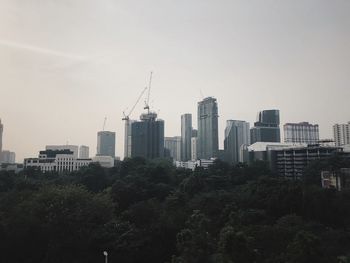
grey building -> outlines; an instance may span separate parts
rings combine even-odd
[[[81,145],[79,148],[79,158],[82,159],[88,159],[89,157],[89,147],[84,145]]]
[[[249,123],[245,121],[235,120],[228,120],[227,125],[225,131],[224,148],[225,152],[225,160],[231,163],[236,164],[240,162],[248,162],[247,156],[246,152],[248,151],[246,147],[250,145],[250,127]]]
[[[99,156],[109,156],[115,158],[115,150],[116,136],[115,132],[107,131],[99,131],[97,135],[97,151],[96,155]]]
[[[136,120],[131,120],[127,118],[125,121],[124,139],[124,158],[130,158],[131,156],[131,133],[132,123],[136,122],[134,121]]]
[[[0,163],[9,164],[14,164],[16,161],[16,154],[13,152],[7,150],[3,150],[5,151],[0,152]]]
[[[183,161],[187,161],[191,159],[191,147],[192,127],[192,115],[190,114],[183,114],[181,117],[181,160]]]
[[[218,111],[217,100],[212,97],[208,97],[198,103],[198,112],[197,116],[198,120],[197,159],[209,159],[217,156],[218,152]]]
[[[175,161],[181,161],[181,153],[182,137],[178,136],[174,136],[176,137],[165,137],[164,141],[165,153],[165,157],[169,157],[173,159]]]
[[[3,124],[1,122],[1,118],[0,120],[0,153],[2,152],[2,148],[3,142],[2,144],[3,132]]]
[[[258,121],[254,123],[254,127],[251,128],[250,132],[251,140],[251,144],[255,143],[256,142],[279,142],[281,141],[280,136],[280,119],[279,110],[265,110],[260,112],[259,112],[257,120]]]
[[[284,130],[284,142],[287,143],[298,143],[315,144],[319,143],[319,127],[316,123],[316,125],[311,124],[307,122],[303,122],[299,123],[287,123],[283,126]]]
[[[337,147],[338,146],[349,145],[350,143],[350,122],[346,123],[348,124],[335,124],[333,127],[334,140]]]
[[[131,157],[143,157],[149,159],[164,157],[164,121],[157,119],[157,114],[153,112],[149,112],[141,115],[140,121],[135,121],[131,126]]]

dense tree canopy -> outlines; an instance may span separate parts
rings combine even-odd
[[[112,169],[105,169],[97,165],[92,165],[77,172],[65,175],[50,173],[43,174],[37,170],[28,170],[18,174],[0,171],[0,262],[15,263],[61,263],[104,262],[103,251],[108,251],[110,262],[204,263],[208,262],[231,263],[259,262],[263,263],[350,262],[350,190],[339,191],[320,188],[319,169],[335,169],[346,164],[336,159],[310,165],[304,181],[289,181],[276,177],[264,162],[233,166],[218,160],[207,170],[199,168],[194,171],[174,168],[168,160],[147,161],[141,158],[125,160]]]

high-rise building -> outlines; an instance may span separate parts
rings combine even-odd
[[[153,112],[141,114],[140,121],[136,121],[132,123],[131,130],[131,157],[143,157],[147,159],[151,159],[155,158],[164,157],[164,121],[157,119],[157,114]]]
[[[236,120],[228,120],[227,125],[225,131],[225,137],[224,141],[225,157],[226,161],[231,163],[236,164],[240,162],[247,162],[245,151],[246,147],[250,145],[250,125],[248,122]]]
[[[166,157],[170,157],[175,161],[181,161],[181,151],[182,137],[178,136],[174,136],[176,137],[165,137],[164,139],[165,155]]]
[[[136,120],[125,119],[125,123],[124,138],[124,158],[130,158],[131,156],[131,148],[132,150],[131,143],[132,140],[131,135],[132,135],[131,133],[132,123],[136,122],[134,121]]]
[[[2,145],[3,143],[2,144],[3,130],[3,124],[1,122],[1,118],[0,120],[0,154],[2,151]]]
[[[197,155],[198,159],[209,159],[217,156],[218,150],[218,111],[217,100],[212,97],[208,97],[198,103],[198,132]]]
[[[346,123],[348,124],[335,124],[333,127],[333,131],[334,139],[336,146],[341,146],[350,144],[350,122]]]
[[[183,161],[187,161],[191,159],[191,147],[192,127],[192,115],[190,114],[183,114],[181,117],[181,160]]]
[[[198,159],[197,156],[197,137],[192,137],[191,140],[191,159],[192,161],[196,161]]]
[[[116,141],[115,136],[116,135],[115,132],[107,131],[99,131],[97,135],[97,151],[96,155],[99,156],[109,156],[113,158],[115,158],[115,145]]]
[[[280,142],[280,121],[279,110],[266,110],[259,112],[257,120],[258,121],[254,123],[254,128],[253,126],[250,131],[251,141],[250,139],[251,143],[252,144],[256,142]]]
[[[287,143],[300,143],[313,144],[317,144],[319,141],[319,126],[316,124],[314,125],[307,122],[303,122],[299,123],[287,123],[283,126],[284,130],[284,142]]]
[[[0,163],[9,164],[14,164],[16,161],[16,157],[15,153],[10,151],[5,150],[1,152],[0,153]]]
[[[81,145],[79,148],[79,159],[89,159],[89,147],[84,145]]]

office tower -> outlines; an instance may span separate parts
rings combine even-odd
[[[125,123],[124,138],[124,158],[130,158],[131,156],[131,133],[132,123],[136,122],[134,121],[136,120],[125,119]]]
[[[335,124],[333,127],[333,132],[335,144],[337,146],[341,146],[350,144],[350,122],[346,123],[348,124]]]
[[[197,156],[197,137],[192,137],[191,140],[191,159],[192,161],[196,161],[198,159]]]
[[[2,151],[2,144],[3,130],[3,124],[1,122],[1,118],[0,120],[0,154]]]
[[[131,157],[142,157],[147,159],[151,159],[155,158],[164,157],[164,121],[157,119],[157,114],[153,112],[149,112],[141,115],[140,117],[140,121],[135,121],[131,126]]]
[[[251,143],[252,144],[256,142],[280,142],[280,126],[279,128],[280,123],[279,110],[265,110],[260,112],[259,111],[257,122],[254,123],[254,127],[250,129]]]
[[[115,158],[115,145],[116,141],[115,140],[115,132],[107,131],[100,131],[99,133],[98,131],[97,142],[97,156],[109,156],[113,158]]]
[[[76,145],[48,145],[44,148],[47,150],[54,150],[52,151],[61,150],[69,150],[73,152],[74,158],[78,158],[79,151],[79,147]]]
[[[13,152],[7,150],[3,150],[0,154],[0,163],[9,164],[14,164],[16,161],[16,154]]]
[[[245,150],[248,145],[250,145],[250,126],[248,122],[236,120],[228,120],[225,131],[224,147],[225,153],[225,157],[226,161],[231,163],[236,164],[240,162],[247,162],[248,160],[246,159]]]
[[[79,149],[79,159],[89,159],[89,147],[84,145],[81,145]]]
[[[198,137],[198,130],[196,129],[192,129],[192,136],[190,137]]]
[[[302,122],[300,123],[286,123],[283,128],[284,128],[284,142],[287,143],[300,143],[313,144],[317,144],[319,141],[319,127],[316,123],[316,125],[311,124],[307,122]]]
[[[198,102],[198,132],[197,155],[198,159],[209,159],[217,156],[218,150],[218,111],[217,100],[212,97],[207,97],[202,101]]]
[[[192,115],[190,114],[183,114],[181,117],[181,160],[183,161],[187,161],[191,159],[191,147],[192,127]]]
[[[174,136],[176,137],[165,137],[164,140],[165,155],[166,157],[170,157],[175,161],[181,161],[181,151],[182,137],[178,136]]]

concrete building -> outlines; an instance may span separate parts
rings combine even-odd
[[[28,158],[24,159],[24,168],[28,168],[32,167],[37,168],[44,172],[70,173],[71,172],[76,171],[83,167],[87,166],[93,161],[90,159],[76,159],[74,152],[69,149],[60,149],[52,150],[48,150],[40,151],[38,158]]]
[[[279,110],[265,110],[260,112],[259,112],[257,120],[258,121],[254,123],[254,127],[252,127],[250,132],[251,134],[251,144],[253,144],[257,142],[279,142],[281,141],[280,136],[280,117]]]
[[[1,122],[1,118],[0,121],[0,154],[2,152],[3,142],[3,124]]]
[[[79,158],[82,159],[88,159],[89,157],[89,147],[84,145],[81,145],[79,148]]]
[[[192,115],[190,114],[183,114],[181,117],[181,160],[183,161],[187,161],[191,159],[191,148],[192,128]]]
[[[350,168],[342,168],[336,171],[322,171],[321,174],[321,183],[323,188],[332,189],[336,189],[339,191],[350,187]]]
[[[178,168],[181,168],[190,169],[194,171],[197,167],[203,167],[204,169],[208,169],[210,166],[214,164],[215,160],[215,158],[212,158],[208,160],[204,159],[199,159],[201,160],[183,162],[182,161],[178,162],[175,162],[175,166]]]
[[[131,157],[143,157],[147,159],[152,159],[162,157],[164,157],[164,121],[157,119],[157,114],[153,112],[148,112],[150,113],[145,113],[140,116],[140,121],[132,122],[131,135]]]
[[[245,152],[246,147],[250,145],[250,126],[248,122],[236,120],[228,120],[225,131],[224,148],[224,159],[228,162],[234,164],[241,162],[248,162],[247,156]]]
[[[124,138],[124,158],[130,158],[131,156],[131,152],[132,148],[131,144],[132,140],[132,132],[131,134],[132,123],[136,122],[134,121],[136,120],[125,119],[125,123]]]
[[[192,137],[191,140],[191,161],[196,161],[198,159],[197,156],[197,148],[198,138],[196,137]]]
[[[337,146],[341,146],[350,144],[350,122],[346,123],[348,124],[335,124],[333,127],[333,132],[335,144]]]
[[[5,151],[0,152],[0,163],[5,164],[15,164],[16,162],[16,154],[13,152],[7,150],[3,150]]]
[[[208,97],[198,103],[198,112],[197,116],[198,120],[198,132],[197,151],[197,155],[198,159],[209,159],[217,156],[218,150],[218,111],[217,100],[212,97]]]
[[[60,150],[67,150],[67,149],[73,152],[73,157],[77,159],[79,155],[79,147],[76,145],[48,145],[44,148],[47,150],[51,150],[53,151]]]
[[[96,156],[92,158],[92,162],[97,163],[98,163],[102,166],[101,167],[107,168],[111,168],[114,167],[114,163],[115,159],[113,157],[109,156]]]
[[[319,126],[316,124],[314,125],[307,122],[302,122],[300,123],[287,123],[283,126],[284,132],[284,142],[287,143],[298,143],[315,144],[319,143]]]
[[[115,152],[116,136],[115,132],[107,131],[99,131],[97,135],[97,151],[96,156],[109,156],[113,158],[115,158]]]
[[[164,139],[165,157],[169,157],[173,159],[175,161],[181,161],[181,155],[182,137],[180,136],[176,136],[174,137],[165,137]]]

